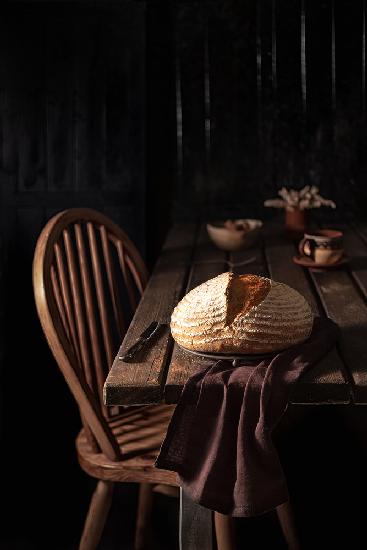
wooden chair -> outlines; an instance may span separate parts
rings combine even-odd
[[[146,546],[153,487],[159,485],[177,486],[177,479],[174,473],[157,469],[153,466],[173,410],[171,406],[161,405],[121,408],[107,408],[103,403],[103,384],[125,331],[127,321],[125,311],[134,311],[148,279],[146,268],[135,246],[121,229],[101,213],[88,209],[70,209],[56,215],[47,223],[38,240],[33,262],[33,282],[36,305],[41,324],[51,350],[79,407],[83,427],[77,438],[76,445],[79,462],[83,470],[98,480],[91,502],[80,543],[80,550],[94,550],[100,539],[110,506],[115,482],[136,482],[140,484],[135,543],[136,550]]]

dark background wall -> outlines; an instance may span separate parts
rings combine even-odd
[[[144,4],[130,2],[120,6],[88,3],[29,3],[0,4],[0,203],[2,254],[1,293],[1,409],[0,418],[1,440],[2,501],[6,504],[6,512],[1,522],[0,547],[47,549],[70,548],[79,536],[92,486],[77,465],[74,442],[80,424],[77,409],[49,352],[36,315],[32,291],[31,264],[36,240],[45,222],[53,213],[69,207],[88,206],[105,212],[130,233],[141,251],[145,253],[146,209],[145,128],[146,110],[146,59],[145,48],[146,20]]]
[[[49,548],[50,536],[58,535],[52,548],[69,548],[80,532],[91,486],[76,464],[73,441],[79,426],[77,410],[49,353],[36,317],[31,286],[31,262],[37,237],[48,217],[63,208],[86,205],[104,211],[129,232],[151,267],[171,220],[239,216],[265,217],[275,214],[262,208],[263,200],[274,195],[281,185],[300,187],[307,183],[318,184],[323,194],[337,201],[337,214],[323,210],[323,216],[364,217],[367,198],[366,175],[366,9],[364,0],[234,0],[202,2],[143,1],[37,2],[3,2],[0,8],[0,166],[1,266],[1,413],[0,420],[2,459],[2,497],[7,505],[2,538],[15,541],[9,548]],[[137,495],[133,492],[121,495],[121,506],[131,509]],[[42,505],[34,507],[33,497],[38,496]]]
[[[229,0],[225,2],[191,3],[176,6],[173,15],[175,46],[176,105],[179,123],[177,130],[177,177],[176,198],[178,210],[185,215],[189,212],[208,217],[242,215],[264,216],[262,201],[283,185],[299,187],[307,183],[319,185],[325,194],[335,199],[341,216],[361,215],[366,197],[365,184],[366,165],[365,4],[362,0],[347,2],[342,0],[244,1]]]

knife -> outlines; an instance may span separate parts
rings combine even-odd
[[[126,362],[131,361],[135,358],[136,354],[140,352],[146,344],[156,333],[164,324],[154,321],[141,333],[137,341],[129,348],[125,354],[119,356],[118,359]]]

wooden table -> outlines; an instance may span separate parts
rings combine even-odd
[[[355,225],[337,224],[345,233],[344,242],[350,261],[345,267],[328,270],[308,270],[293,263],[292,257],[296,252],[295,244],[286,238],[282,226],[270,223],[265,225],[256,247],[229,254],[219,250],[211,243],[207,235],[205,225],[188,224],[175,226],[171,231],[119,352],[125,351],[152,320],[169,322],[172,309],[186,292],[208,279],[230,269],[232,263],[234,272],[259,274],[287,284],[296,289],[308,300],[317,315],[327,315],[337,322],[341,330],[340,344],[324,360],[302,377],[292,393],[291,403],[306,405],[335,404],[342,405],[367,403],[367,225]],[[182,351],[173,341],[167,328],[139,363],[126,363],[115,360],[105,385],[105,400],[108,405],[148,404],[162,402],[177,403],[186,380],[205,362]],[[198,534],[193,518],[202,520],[208,519],[208,511],[191,505],[182,495],[182,532],[186,539],[183,544],[183,548],[194,548],[192,533]],[[251,258],[255,260],[243,266],[239,264]],[[212,531],[207,526],[206,535]]]

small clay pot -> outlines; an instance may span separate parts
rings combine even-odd
[[[291,210],[285,209],[285,228],[287,232],[293,237],[297,237],[302,236],[306,230],[307,226],[307,220],[306,211],[304,210],[295,209]]]

